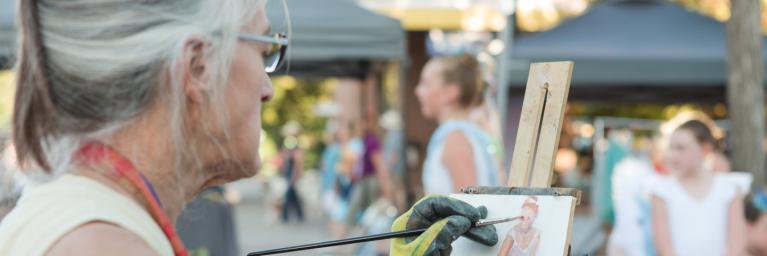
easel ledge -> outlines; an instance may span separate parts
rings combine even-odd
[[[531,187],[499,187],[477,186],[460,189],[463,194],[479,194],[502,195],[520,195],[543,196],[568,196],[576,198],[576,205],[580,204],[582,193],[580,190],[572,188],[553,188]]]

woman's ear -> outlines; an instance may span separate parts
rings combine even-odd
[[[203,37],[198,35],[192,35],[185,40],[183,46],[182,55],[178,64],[178,69],[181,73],[181,85],[188,100],[195,102],[200,102],[204,100],[204,96],[207,94],[209,81],[209,66],[207,55],[209,45]]]
[[[709,143],[703,143],[702,146],[703,151],[706,155],[713,154],[715,150],[715,148],[713,144]]]
[[[461,89],[459,85],[453,82],[448,82],[442,85],[445,87],[443,88],[446,96],[445,98],[446,98],[448,102],[452,102],[460,104],[460,101]]]

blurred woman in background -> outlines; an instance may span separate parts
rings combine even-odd
[[[483,129],[470,120],[470,111],[481,103],[482,89],[483,85],[478,62],[473,56],[467,55],[447,57],[438,57],[430,60],[423,69],[420,82],[416,89],[416,94],[421,104],[421,111],[426,117],[438,121],[439,126],[430,139],[424,164],[423,176],[424,190],[425,194],[446,194],[457,192],[462,188],[469,186],[495,186],[500,184],[496,161],[489,150],[493,145],[491,136]]]

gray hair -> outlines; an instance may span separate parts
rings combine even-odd
[[[159,92],[169,93],[170,102],[163,102],[170,110],[170,125],[176,150],[193,150],[184,146],[184,120],[181,114],[186,108],[177,68],[186,38],[198,34],[205,40],[209,67],[211,95],[214,106],[223,106],[223,93],[236,45],[238,30],[255,16],[261,1],[250,0],[87,0],[19,0],[20,44],[17,66],[18,71],[16,96],[13,114],[13,138],[18,154],[19,163],[33,162],[48,174],[57,174],[68,168],[72,154],[84,141],[109,135],[128,124],[154,104]],[[214,123],[223,124],[228,115],[222,111],[221,119]]]

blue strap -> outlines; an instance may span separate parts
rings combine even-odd
[[[158,196],[153,185],[152,184],[140,171],[139,174],[142,179],[146,185],[150,190],[151,193],[153,197],[162,208],[162,204],[161,201]]]

